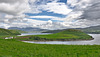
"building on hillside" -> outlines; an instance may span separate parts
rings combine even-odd
[[[7,37],[4,39],[13,39],[15,37]]]

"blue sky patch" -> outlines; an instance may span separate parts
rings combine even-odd
[[[31,19],[43,21],[47,21],[52,19],[49,18],[29,18]]]
[[[61,18],[65,18],[67,16],[65,15],[59,14],[51,12],[43,11],[42,12],[42,13],[35,14],[31,13],[25,13],[26,15],[31,16],[52,16]]]
[[[67,1],[68,0],[59,0],[61,1],[57,1],[60,2],[65,3],[66,5]]]

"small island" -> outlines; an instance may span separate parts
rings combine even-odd
[[[89,35],[79,30],[73,29],[67,29],[58,33],[56,33],[45,35],[35,35],[27,36],[23,36],[15,38],[15,39],[23,41],[70,41],[83,40],[93,40],[92,36]]]

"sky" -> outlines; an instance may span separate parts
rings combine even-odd
[[[28,27],[36,27],[44,29],[57,29],[74,28],[83,28],[87,27],[100,25],[100,1],[98,0],[87,0],[89,1],[85,0],[0,0],[0,28],[6,28],[6,29],[10,27],[21,27],[19,28]]]

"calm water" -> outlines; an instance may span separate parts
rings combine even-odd
[[[52,34],[50,33],[23,33],[20,35],[17,36],[22,36],[33,35],[41,35]]]
[[[44,42],[40,41],[42,42],[29,41],[23,41],[26,42],[30,43],[43,44],[60,44],[73,45],[96,45],[94,44],[99,45],[100,45],[100,34],[88,34],[90,35],[95,39],[93,40],[81,41],[48,41]],[[36,34],[35,33],[35,35],[36,35]]]

